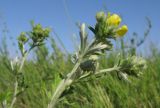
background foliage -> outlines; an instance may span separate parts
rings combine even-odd
[[[154,44],[151,44],[150,50],[151,54],[146,56],[148,68],[141,78],[137,79],[132,79],[132,83],[128,83],[122,80],[118,79],[112,74],[107,74],[98,79],[94,78],[91,80],[78,82],[66,93],[67,95],[59,101],[59,103],[57,107],[61,108],[65,107],[66,108],[102,108],[106,107],[111,108],[113,107],[118,108],[156,108],[160,107],[160,84],[159,86],[160,80],[160,53]],[[15,105],[15,108],[44,108],[48,105],[49,100],[61,78],[64,76],[72,69],[73,65],[71,62],[71,54],[65,54],[57,45],[54,38],[50,37],[50,41],[46,41],[53,47],[49,50],[46,46],[41,46],[34,50],[34,55],[32,59],[28,59],[25,64],[23,71],[25,72],[24,79],[24,83],[27,89],[21,94],[19,94],[18,99]],[[7,44],[4,37],[1,41],[2,41],[0,51],[0,102],[2,102],[5,98],[11,101],[12,94],[14,86],[14,82],[12,81],[14,77],[10,70],[10,61],[9,52],[7,48]],[[103,68],[112,67],[116,59],[117,52],[125,52],[125,54],[136,54],[136,50],[138,46],[132,48],[132,50],[125,50],[124,44],[123,39],[121,43],[116,46],[122,46],[115,51],[105,54],[100,60],[100,67]]]

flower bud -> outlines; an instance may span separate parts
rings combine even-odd
[[[47,37],[48,37],[51,30],[49,29],[51,28],[45,28],[43,32],[44,32],[44,36]]]
[[[102,10],[100,13],[99,11],[96,15],[96,20],[99,22],[103,21],[104,19],[105,21],[106,16],[104,12]]]
[[[18,41],[22,43],[26,43],[28,40],[28,39],[23,31],[18,38]]]
[[[116,32],[119,38],[120,37],[121,37],[125,35],[128,30],[128,27],[125,25],[123,25],[123,26],[119,28]]]

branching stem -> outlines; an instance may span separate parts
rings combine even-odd
[[[18,90],[18,83],[17,78],[15,78],[14,89],[13,99],[12,99],[11,103],[10,108],[13,108],[13,106],[15,103],[17,98]],[[33,47],[31,47],[28,52],[26,52],[22,58],[22,60],[20,66],[18,70],[18,73],[21,72],[22,68],[23,68],[24,64],[25,61],[27,56],[32,48]]]
[[[74,75],[78,69],[80,64],[80,59],[76,64],[72,70],[67,76],[67,78],[63,79],[59,84],[53,95],[49,104],[48,103],[48,108],[54,108],[56,104],[57,103],[59,98],[61,95],[66,89],[66,88],[70,86],[74,80]]]
[[[58,86],[51,99],[50,103],[48,104],[48,108],[55,108],[56,103],[57,105],[58,100],[61,95],[65,90],[65,89],[71,85],[73,83],[74,79],[72,78],[74,75],[74,74],[77,70],[80,64],[80,62],[77,62],[77,63],[71,72],[71,73],[68,74],[67,78],[62,80]],[[112,68],[100,70],[101,71],[97,72],[94,74],[92,75],[98,75],[103,74],[108,72],[112,72],[117,70],[120,68],[118,67],[114,67]],[[91,75],[89,74],[83,76],[81,76],[80,79],[83,78],[85,78]]]

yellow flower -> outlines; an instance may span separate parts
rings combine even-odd
[[[110,16],[106,19],[106,23],[109,25],[115,26],[119,26],[120,22],[121,24],[121,19],[119,15],[115,14],[114,14]]]
[[[121,37],[125,35],[128,30],[128,27],[125,25],[123,25],[123,26],[119,28],[116,32],[119,37]]]

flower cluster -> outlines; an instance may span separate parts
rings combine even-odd
[[[25,32],[22,32],[18,38],[18,42],[25,44],[29,39],[27,38]]]
[[[31,46],[31,48],[29,49],[35,48],[33,47],[43,45],[45,38],[46,40],[49,36],[50,30],[49,28],[44,28],[39,24],[37,24],[32,26],[32,30],[29,32],[22,32],[18,38],[18,42],[19,48],[20,50],[22,55],[24,55],[25,52],[26,54],[26,50],[24,49],[24,45],[30,40],[33,42],[29,43]]]
[[[31,36],[30,36],[32,40],[34,43],[41,42],[42,42],[49,36],[50,30],[49,28],[44,28],[44,30],[40,24],[36,24],[38,25],[33,26],[32,33],[31,31]]]
[[[121,72],[131,76],[139,77],[147,67],[146,62],[142,57],[132,56],[130,56],[125,59],[121,60],[119,65],[117,65],[121,68],[120,69]]]
[[[100,39],[104,40],[102,39],[109,38],[113,38],[113,39],[115,38],[124,36],[128,30],[128,27],[125,25],[124,25],[120,27],[119,27],[121,22],[121,18],[120,16],[116,14],[112,14],[112,16],[109,12],[107,16],[104,12],[98,12],[96,16],[97,24],[96,22],[95,29],[95,34],[96,38]]]

